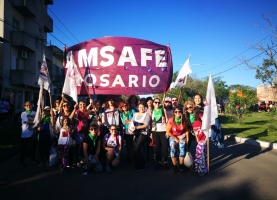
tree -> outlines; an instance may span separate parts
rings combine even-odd
[[[262,17],[265,23],[264,25],[260,25],[261,28],[272,33],[271,34],[270,38],[268,42],[260,42],[256,44],[252,45],[250,45],[251,48],[265,54],[266,58],[263,59],[263,61],[262,66],[258,65],[254,65],[250,63],[250,61],[242,57],[242,61],[248,66],[248,68],[256,70],[256,74],[255,77],[256,79],[260,79],[264,84],[268,84],[273,87],[277,86],[276,78],[277,72],[277,60],[276,62],[277,56],[277,25],[275,21],[276,17],[276,13],[277,9],[276,9],[267,15],[263,14]]]

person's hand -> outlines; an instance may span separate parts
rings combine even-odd
[[[174,139],[176,143],[179,143],[179,140],[176,136]]]
[[[74,109],[77,110],[78,106],[77,102],[74,106]]]
[[[130,122],[130,120],[128,119],[126,120],[124,120],[124,124],[129,124]]]
[[[90,99],[89,101],[92,106],[93,103],[93,99]]]

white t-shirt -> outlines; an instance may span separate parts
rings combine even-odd
[[[104,137],[106,141],[106,146],[113,147],[113,148],[118,147],[119,143],[118,145],[118,142],[121,141],[121,137],[120,135],[116,135],[116,139],[112,137],[111,136],[110,134],[106,134]]]
[[[68,145],[69,143],[69,139],[70,135],[68,131],[67,132],[65,128],[61,128],[60,131],[59,139],[58,140],[58,144],[61,145]]]
[[[21,138],[27,138],[32,137],[32,136],[34,132],[33,126],[31,123],[31,125],[24,123],[27,121],[34,121],[34,120],[36,113],[35,111],[32,111],[30,115],[27,114],[25,110],[24,112],[21,113],[22,127],[22,131]]]
[[[110,125],[114,125],[119,126],[120,119],[118,118],[120,118],[118,109],[112,110],[107,109],[106,111],[105,109],[104,115],[105,113],[106,120],[105,125],[108,127],[110,127]]]

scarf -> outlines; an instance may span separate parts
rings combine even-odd
[[[89,136],[93,142],[94,146],[96,146],[97,135],[94,136],[90,133],[88,133]]]
[[[195,114],[191,113],[190,112],[189,117],[191,124],[194,123],[195,119],[194,115]]]
[[[27,115],[30,115],[32,112],[32,110],[26,110],[25,113],[26,111]]]
[[[42,115],[42,121],[45,123],[50,123],[50,116],[48,116]]]
[[[122,115],[123,113],[122,117],[122,121],[124,125],[126,124],[124,123],[126,119],[127,121],[129,118],[129,111],[126,112],[128,113],[123,112]]]
[[[178,125],[181,123],[182,119],[182,118],[183,117],[179,118],[174,117],[175,124]]]
[[[161,118],[162,116],[162,109],[157,109],[159,110],[155,109],[153,111],[154,117],[157,123]]]

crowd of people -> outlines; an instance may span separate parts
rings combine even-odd
[[[58,154],[58,160],[61,170],[66,174],[71,167],[81,167],[83,175],[87,175],[91,169],[97,172],[105,171],[109,172],[114,168],[120,166],[120,162],[134,163],[134,167],[136,171],[144,170],[152,152],[156,163],[155,170],[168,170],[171,166],[169,156],[170,155],[172,166],[172,171],[175,173],[179,171],[183,172],[188,169],[184,162],[186,152],[190,150],[192,141],[195,140],[197,143],[194,159],[194,169],[200,177],[208,172],[207,163],[207,138],[201,129],[204,107],[202,96],[198,94],[194,96],[193,101],[187,101],[182,105],[178,105],[178,97],[167,97],[163,99],[149,97],[139,99],[136,95],[131,95],[127,101],[109,96],[103,104],[98,100],[94,100],[90,99],[88,105],[83,101],[79,101],[78,104],[71,105],[64,95],[55,101],[55,105],[52,109],[48,106],[44,107],[41,118],[41,122],[37,127],[33,127],[33,123],[36,113],[32,109],[32,104],[28,101],[24,104],[25,111],[21,113],[22,127],[20,159],[20,166],[25,168],[25,157],[29,146],[31,146],[31,162],[35,164],[39,167],[49,166],[51,161],[51,154],[56,152],[53,149],[56,143]],[[223,148],[223,135],[219,121],[216,118],[216,123],[211,128],[211,139],[219,148]],[[123,149],[125,150],[124,159],[121,158]],[[146,157],[143,153],[142,149],[146,153]]]

